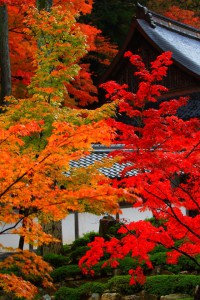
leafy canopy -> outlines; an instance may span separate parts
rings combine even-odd
[[[135,75],[140,77],[141,81],[138,90],[135,94],[128,91],[126,85],[122,86],[113,81],[102,84],[113,101],[119,100],[118,108],[120,112],[124,112],[135,120],[135,126],[123,124],[112,119],[108,123],[117,130],[117,143],[124,144],[125,151],[119,151],[115,154],[123,156],[121,162],[128,162],[132,164],[122,172],[120,181],[114,179],[113,184],[116,188],[125,187],[137,195],[137,200],[133,206],[142,211],[150,210],[159,226],[152,225],[149,221],[140,221],[122,224],[118,232],[122,238],[111,238],[108,242],[99,236],[88,246],[92,247],[78,263],[86,274],[90,268],[98,262],[105,252],[109,254],[108,263],[113,267],[117,267],[119,260],[129,255],[141,263],[145,262],[148,267],[152,268],[149,253],[158,245],[163,245],[168,251],[167,263],[177,263],[178,258],[183,254],[198,263],[195,259],[195,255],[199,254],[200,248],[200,233],[199,228],[200,214],[200,196],[199,192],[200,172],[199,158],[200,154],[200,120],[196,118],[185,120],[178,118],[177,111],[180,106],[186,105],[187,97],[158,103],[156,98],[167,89],[157,83],[166,75],[167,68],[171,63],[171,53],[166,52],[157,57],[155,61],[151,63],[151,67],[148,71],[141,58],[127,51],[126,55],[138,70]],[[145,279],[142,270],[139,266],[136,270],[130,270],[132,284],[136,282],[144,283]],[[147,104],[152,102],[157,104],[157,108],[147,108]],[[136,170],[137,174],[133,176],[125,175],[132,169]],[[189,216],[186,212],[191,210],[196,212],[194,217]],[[174,241],[179,241],[178,246]]]

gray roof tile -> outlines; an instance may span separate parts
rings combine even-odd
[[[87,167],[93,164],[98,161],[100,161],[104,158],[108,157],[109,153],[115,150],[121,149],[124,146],[121,144],[117,144],[119,145],[114,145],[110,147],[109,148],[102,145],[94,145],[93,148],[94,150],[90,154],[83,157],[78,160],[74,160],[70,161],[70,168],[72,169],[74,168]],[[125,167],[133,165],[130,163],[112,163],[114,164],[110,167],[103,167],[99,169],[100,173],[101,173],[110,178],[120,178],[122,172],[125,168]],[[133,176],[137,174],[137,170],[130,170],[132,171],[128,171],[126,175],[129,176]],[[70,176],[70,171],[66,173],[66,175]]]

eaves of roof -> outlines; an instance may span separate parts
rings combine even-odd
[[[200,59],[199,55],[200,51],[200,37],[198,38],[191,35],[187,35],[183,32],[176,30],[177,29],[170,24],[171,28],[159,24],[154,29],[144,20],[140,19],[136,21],[138,25],[137,28],[146,39],[160,52],[171,51],[172,53],[172,58],[175,65],[176,65],[191,75],[200,80]]]

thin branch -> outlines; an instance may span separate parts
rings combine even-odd
[[[167,204],[165,201],[165,200],[159,197],[153,193],[149,191],[146,188],[145,190],[146,192],[151,195],[158,199],[163,201],[170,209],[172,213],[172,215],[178,223],[188,230],[191,233],[199,239],[200,239],[200,235],[196,234],[189,226],[181,221],[180,218],[178,218],[174,210],[170,201],[168,200],[170,199],[165,199],[167,200]]]
[[[5,229],[0,232],[0,235],[5,233],[5,232],[10,230],[16,228],[19,223],[24,220],[25,217],[26,219],[26,216],[24,216],[18,220],[15,224],[15,225],[12,226]]]

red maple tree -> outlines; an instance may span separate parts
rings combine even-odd
[[[187,9],[181,9],[180,7],[173,5],[165,12],[165,15],[169,18],[173,19],[186,24],[194,27],[199,28],[200,24],[200,18],[195,11],[194,11]]]
[[[166,75],[168,66],[172,63],[170,52],[162,53],[151,65],[151,69],[147,70],[141,58],[129,52],[125,54],[132,64],[136,66],[138,70],[135,74],[141,78],[138,90],[135,94],[127,91],[127,85],[120,85],[113,81],[102,84],[107,92],[107,96],[118,102],[119,112],[124,112],[135,120],[135,126],[123,124],[112,119],[109,124],[118,131],[117,143],[124,144],[124,151],[120,152],[123,162],[128,162],[132,164],[123,171],[120,181],[114,180],[112,184],[116,187],[125,187],[135,192],[137,200],[133,206],[142,211],[150,210],[157,223],[163,225],[155,226],[147,220],[123,224],[118,232],[122,238],[112,238],[108,240],[98,237],[88,246],[92,247],[80,261],[80,265],[85,273],[107,252],[110,256],[107,263],[114,267],[120,264],[118,260],[130,255],[140,263],[145,261],[148,267],[152,268],[149,254],[159,243],[168,249],[167,263],[176,263],[180,255],[185,255],[194,260],[200,249],[200,230],[199,226],[200,216],[200,192],[199,188],[200,176],[200,166],[199,162],[200,152],[200,120],[196,118],[185,120],[178,118],[177,111],[180,106],[186,105],[187,98],[175,99],[160,103],[158,109],[147,108],[147,103],[156,102],[162,91],[167,89],[156,83]],[[131,283],[139,282],[143,283],[145,279],[140,266],[135,270],[130,270],[131,278]],[[134,176],[127,176],[127,172],[134,169],[138,173]],[[192,218],[185,211],[196,211],[196,215]],[[175,241],[181,241],[177,247]]]

